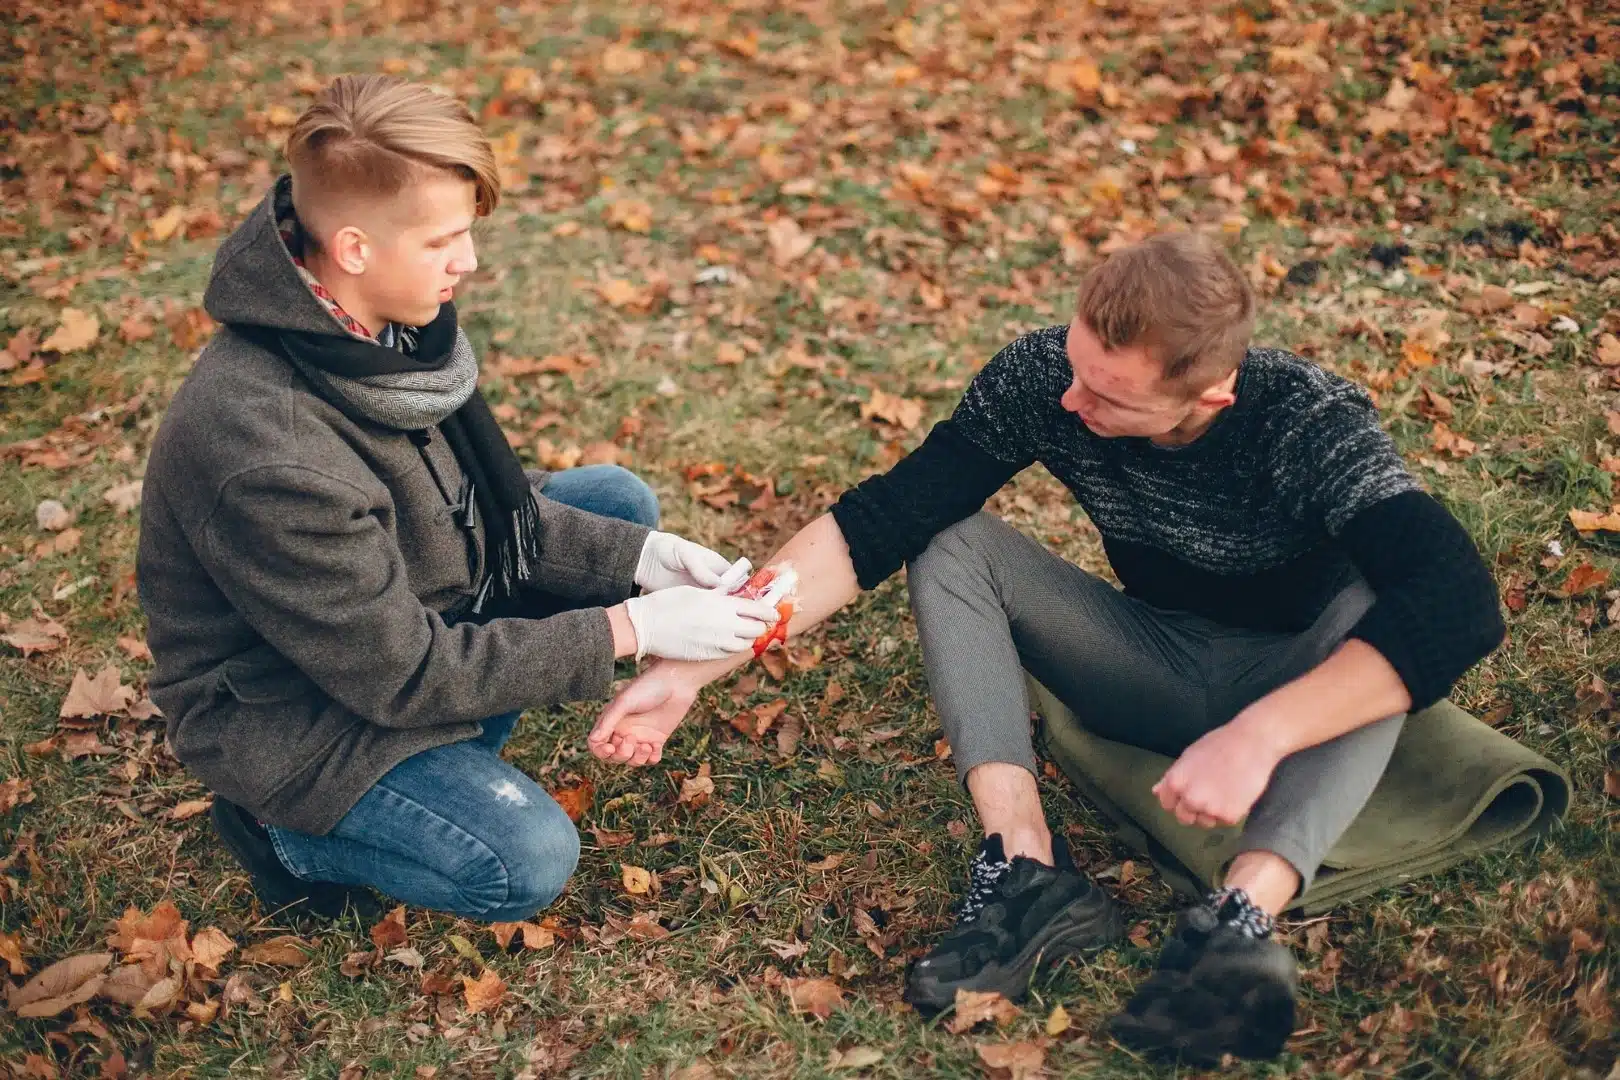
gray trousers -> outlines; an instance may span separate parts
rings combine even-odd
[[[1371,590],[1360,582],[1340,593],[1309,629],[1296,635],[1229,628],[1192,614],[1158,609],[1135,599],[1056,555],[992,515],[981,512],[942,532],[910,567],[909,584],[928,680],[960,777],[982,762],[1006,762],[1036,771],[1023,669],[1027,669],[1058,696],[1093,734],[1174,757],[1199,737],[1231,720],[1242,708],[1321,663],[1374,602]],[[1405,716],[1389,717],[1285,758],[1244,824],[1242,850],[1269,850],[1288,860],[1307,888],[1323,858],[1361,809],[1385,770]]]

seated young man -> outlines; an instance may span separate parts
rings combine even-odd
[[[1116,1037],[1147,1051],[1212,1062],[1224,1054],[1275,1056],[1292,1029],[1296,977],[1293,957],[1270,937],[1274,919],[1304,887],[1381,778],[1406,713],[1435,702],[1504,636],[1492,579],[1464,529],[1411,478],[1364,391],[1283,350],[1249,347],[1255,300],[1237,267],[1207,238],[1179,232],[1114,253],[1083,281],[1074,322],[1028,334],[1005,348],[975,377],[956,411],[888,473],[865,480],[791,540],[771,562],[791,561],[801,582],[791,632],[807,628],[910,562],[910,590],[932,695],[985,833],[955,928],[908,973],[907,998],[921,1008],[944,1008],[961,988],[1023,994],[1038,963],[1118,940],[1122,921],[1110,897],[1078,873],[1061,837],[1050,835],[1038,795],[1023,669],[1031,671],[1099,735],[1177,756],[1153,791],[1184,824],[1244,824],[1242,851],[1226,870],[1223,887],[1184,913],[1152,976],[1113,1025]],[[1068,487],[1099,529],[1122,592],[979,510],[988,496],[1037,461]],[[623,691],[592,730],[592,750],[609,761],[651,763],[703,684],[740,664],[657,664]]]
[[[154,442],[145,479],[137,574],[156,670],[151,683],[176,756],[215,793],[212,822],[268,907],[298,903],[332,914],[371,887],[407,903],[493,921],[523,919],[557,897],[576,864],[579,843],[571,821],[542,788],[499,756],[521,709],[606,696],[618,656],[715,659],[744,648],[775,619],[774,608],[712,590],[729,564],[714,551],[655,529],[658,502],[644,482],[615,465],[526,475],[477,388],[477,359],[457,323],[452,291],[477,266],[469,227],[498,203],[498,174],[490,145],[460,102],[389,77],[340,77],[297,123],[286,147],[290,170],[219,250],[204,303],[221,326],[175,396]]]

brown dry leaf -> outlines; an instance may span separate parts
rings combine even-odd
[[[583,780],[576,784],[552,790],[548,792],[564,811],[572,822],[578,825],[594,801],[594,784],[588,780]]]
[[[641,49],[621,43],[614,43],[607,46],[602,53],[601,62],[602,70],[607,74],[617,76],[632,74],[642,70],[647,62],[647,54]]]
[[[725,366],[731,366],[740,365],[746,358],[746,352],[739,346],[729,341],[718,345],[715,356],[715,363]]]
[[[1620,508],[1615,508],[1606,513],[1576,509],[1569,511],[1568,517],[1573,527],[1580,532],[1606,531],[1611,532],[1620,532]]]
[[[715,785],[710,773],[710,764],[705,762],[700,765],[697,775],[682,780],[678,802],[696,809],[706,805],[715,792]]]
[[[127,636],[118,636],[116,645],[134,662],[152,662],[152,656],[149,646],[143,639]]]
[[[59,532],[68,528],[74,521],[74,514],[57,499],[44,499],[37,504],[35,520],[38,528],[45,531]]]
[[[613,831],[594,827],[589,830],[592,834],[597,847],[604,850],[625,846],[634,842],[634,833],[630,831]]]
[[[107,967],[114,960],[111,953],[101,952],[70,957],[48,966],[21,986],[9,987],[7,991],[8,1007],[21,1018],[41,1018],[54,1016],[94,996],[103,984]]]
[[[1609,769],[1605,771],[1604,784],[1604,793],[1611,798],[1620,799],[1620,770]]]
[[[487,1011],[498,1005],[504,996],[507,986],[497,973],[486,968],[482,975],[476,980],[464,975],[462,979],[465,1000],[468,1014],[475,1014]]]
[[[625,927],[626,934],[632,938],[639,940],[656,940],[669,936],[670,931],[661,925],[653,913],[644,911],[636,914]]]
[[[600,440],[586,444],[582,449],[580,463],[585,466],[607,464],[618,464],[624,455],[624,451],[612,441]]]
[[[784,216],[772,221],[766,230],[767,239],[771,250],[773,263],[778,267],[785,267],[808,253],[815,244],[814,237],[806,233],[796,221]]]
[[[52,351],[65,354],[89,348],[100,336],[100,322],[97,315],[72,307],[62,309],[59,326],[39,345],[40,351]]]
[[[192,957],[200,967],[217,971],[222,963],[236,948],[236,943],[218,928],[210,927],[198,932],[191,941]]]
[[[27,974],[29,968],[22,958],[20,938],[16,935],[0,931],[0,959],[7,962],[11,976],[22,976]]]
[[[156,981],[135,1005],[133,1011],[135,1017],[142,1019],[167,1013],[179,998],[183,989],[183,981],[177,977],[169,976]]]
[[[1606,367],[1613,367],[1620,366],[1620,340],[1614,333],[1605,333],[1600,336],[1594,353],[1594,357],[1597,363]]]
[[[67,639],[67,630],[53,620],[29,618],[18,622],[6,634],[0,634],[0,640],[20,650],[25,658],[32,655],[55,650]]]
[[[32,802],[36,797],[32,787],[32,781],[18,777],[10,777],[0,783],[0,818],[9,813],[18,806]]]
[[[188,924],[172,901],[164,900],[155,905],[150,914],[144,914],[130,906],[115,923],[108,939],[108,945],[125,953],[127,961],[140,961],[153,980],[167,973],[170,958],[184,962],[193,956],[187,941]]]
[[[130,315],[121,321],[119,327],[119,337],[126,343],[134,343],[149,339],[154,335],[154,329],[151,323],[138,315]]]
[[[1431,434],[1431,441],[1436,452],[1447,454],[1455,458],[1465,458],[1476,452],[1477,446],[1473,441],[1453,431],[1441,421],[1436,421]]]
[[[98,998],[133,1008],[160,978],[159,974],[148,971],[143,964],[126,964],[116,968],[106,979],[98,991]]]
[[[1595,590],[1606,584],[1610,577],[1609,571],[1601,569],[1590,563],[1583,563],[1573,569],[1556,591],[1556,595],[1566,598],[1573,598]]]
[[[59,718],[90,718],[123,712],[134,702],[136,695],[131,687],[121,685],[119,669],[109,664],[91,679],[82,668],[77,671],[59,711]]]
[[[408,938],[405,916],[405,905],[398,905],[387,913],[385,917],[371,927],[370,938],[375,947],[380,951],[393,949],[407,944]]]
[[[843,991],[837,983],[828,978],[803,978],[790,980],[788,984],[788,995],[791,1003],[796,1011],[804,1012],[823,1020],[827,1019],[831,1013],[840,1007],[843,999]]]
[[[175,235],[183,223],[185,213],[184,206],[174,205],[150,222],[150,233],[153,239],[159,242],[165,242]]]
[[[220,1011],[221,1003],[215,999],[202,1002],[191,1002],[186,1007],[186,1015],[188,1019],[201,1025],[211,1024]]]
[[[243,951],[240,958],[242,963],[289,967],[302,967],[310,961],[314,947],[296,935],[282,935],[248,947]]]
[[[126,514],[140,505],[143,482],[138,479],[124,484],[114,486],[103,493],[103,500],[114,507],[121,514]]]
[[[86,756],[95,756],[114,752],[113,748],[101,742],[98,733],[91,731],[68,733],[62,736],[60,748],[64,757],[71,760]]]
[[[206,812],[211,808],[213,801],[212,797],[200,799],[187,800],[177,804],[170,810],[168,816],[170,820],[181,821],[194,817]]]
[[[880,390],[874,390],[869,401],[861,405],[860,412],[862,420],[878,419],[898,426],[908,431],[916,429],[922,420],[926,406],[921,400],[892,395]]]
[[[611,203],[604,212],[604,218],[609,226],[620,228],[633,233],[646,234],[650,232],[652,208],[645,200],[630,198],[624,198]]]
[[[626,892],[632,895],[643,895],[649,892],[651,887],[651,874],[644,868],[630,864],[621,864],[621,874],[623,886]]]
[[[1436,357],[1433,351],[1423,342],[1413,339],[1408,339],[1403,343],[1402,350],[1403,360],[1407,366],[1416,369],[1420,369],[1433,366],[1436,361]]]
[[[953,1034],[961,1034],[986,1021],[994,1021],[997,1026],[1004,1026],[1016,1020],[1021,1014],[1020,1009],[997,991],[982,992],[960,989],[956,993],[954,1013],[946,1027]]]
[[[981,1043],[976,1046],[977,1054],[995,1080],[1026,1080],[1043,1075],[1045,1048],[1041,1043],[1032,1041],[1004,1043]]]

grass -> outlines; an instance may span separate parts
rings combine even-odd
[[[795,647],[792,667],[713,687],[656,770],[604,769],[583,748],[591,705],[527,715],[509,755],[549,786],[596,785],[583,828],[634,835],[608,850],[587,830],[580,873],[552,915],[561,939],[548,950],[505,952],[476,925],[413,910],[409,933],[433,977],[499,972],[509,990],[493,1012],[467,1015],[459,988],[384,959],[349,977],[343,960],[371,947],[364,924],[288,927],[262,912],[199,818],[172,821],[170,808],[204,794],[165,752],[159,726],[115,719],[98,730],[110,753],[72,759],[23,749],[51,735],[72,673],[112,663],[137,686],[148,670],[116,644],[144,632],[131,581],[137,520],[102,502],[103,491],[136,477],[162,410],[203,338],[193,320],[218,234],[155,240],[150,223],[172,204],[236,219],[276,165],[269,107],[301,108],[312,80],[382,64],[444,83],[518,140],[508,167],[529,177],[479,235],[482,268],[462,310],[504,420],[532,464],[607,441],[661,493],[668,527],[756,559],[858,479],[890,463],[952,406],[979,363],[1020,332],[1063,320],[1078,272],[1064,254],[1166,221],[1213,223],[1241,211],[1231,241],[1267,296],[1259,334],[1370,385],[1414,470],[1473,532],[1509,597],[1510,640],[1457,688],[1457,700],[1571,771],[1577,794],[1566,823],[1538,848],[1498,853],[1288,929],[1307,974],[1301,1027],[1281,1062],[1235,1069],[1239,1075],[1604,1077],[1615,1061],[1616,804],[1603,793],[1616,727],[1607,687],[1620,657],[1606,586],[1570,600],[1557,587],[1580,563],[1614,571],[1620,543],[1572,531],[1566,513],[1611,503],[1615,380],[1591,359],[1598,332],[1615,330],[1614,176],[1588,140],[1614,127],[1602,109],[1513,137],[1510,108],[1492,138],[1543,152],[1491,161],[1463,124],[1426,150],[1418,136],[1372,140],[1355,125],[1425,39],[1501,100],[1581,50],[1582,36],[1546,12],[1513,24],[1542,50],[1538,68],[1507,72],[1505,55],[1475,47],[1501,27],[1466,3],[1426,16],[1400,5],[1244,6],[1284,44],[1325,18],[1333,84],[1276,62],[1259,36],[1197,45],[1188,21],[1133,5],[1078,6],[1066,27],[1030,9],[798,4],[768,16],[740,3],[658,11],[615,3],[464,9],[402,0],[303,13],[291,5],[201,20],[185,5],[27,10],[0,59],[21,89],[9,115],[19,152],[6,166],[0,332],[50,334],[66,304],[100,315],[97,344],[0,377],[0,446],[37,439],[61,461],[0,452],[0,611],[16,622],[41,609],[69,630],[61,648],[29,658],[0,647],[0,779],[26,779],[35,798],[0,817],[0,931],[17,937],[26,971],[103,945],[110,919],[170,898],[196,929],[215,925],[243,946],[291,931],[313,943],[313,962],[295,970],[236,964],[192,996],[233,1003],[208,1023],[105,1005],[0,1027],[0,1069],[20,1075],[99,1075],[119,1053],[133,1074],[164,1076],[982,1076],[977,1043],[1041,1038],[1058,1004],[1071,1024],[1045,1047],[1048,1072],[1125,1078],[1165,1075],[1110,1044],[1100,1026],[1148,969],[1177,904],[1167,888],[1053,777],[1046,807],[1084,864],[1129,904],[1135,941],[1046,978],[1009,1028],[956,1036],[898,1002],[902,965],[938,933],[975,841],[971,809],[942,761],[902,579],[885,584]],[[1253,142],[1269,129],[1234,90],[1168,107],[1148,90],[1156,71],[1182,86],[1261,77],[1339,109],[1338,128],[1287,128],[1298,147],[1348,140],[1343,197]],[[1038,468],[997,496],[991,507],[1084,566],[1105,570],[1095,530]],[[1122,106],[1079,100],[1041,73],[1091,31],[1105,78],[1129,92]],[[1256,152],[1239,205],[1175,163],[1210,139]],[[1502,314],[1467,312],[1484,284],[1534,286],[1517,299],[1574,319],[1578,333],[1539,328],[1545,349]],[[836,978],[845,1002],[824,1021],[794,1011],[781,987],[807,975]],[[76,513],[77,547],[41,554],[34,507],[52,497]],[[773,265],[766,228],[782,214],[816,235],[816,249],[785,269]],[[734,505],[706,503],[685,470],[712,461],[742,472]],[[925,421],[910,429],[859,414],[876,390],[923,402]],[[644,311],[611,307],[595,285],[665,279],[669,292]],[[590,356],[576,375],[501,376],[502,357]],[[1434,367],[1400,361],[1430,309],[1446,317]],[[649,235],[609,227],[603,213],[622,197],[650,204]],[[1459,457],[1433,449],[1434,399],[1476,451]],[[781,699],[786,709],[762,740],[739,733],[731,718]],[[992,160],[1014,169],[1026,195],[986,196],[978,182]],[[681,804],[679,779],[708,764],[717,790],[707,806]],[[1315,285],[1286,285],[1263,266],[1321,262]],[[626,895],[622,863],[657,873],[655,894]],[[508,68],[531,67],[543,91],[502,91]],[[603,70],[613,42],[638,44],[641,64]],[[670,933],[657,941],[623,935],[642,911]],[[1117,147],[1131,123],[1154,125],[1134,157]],[[1374,243],[1410,248],[1388,268],[1365,258]],[[1455,174],[1420,172],[1427,152],[1462,161]],[[108,174],[83,152],[119,151],[125,171]],[[1095,179],[1111,167],[1131,178],[1117,198]],[[785,754],[775,730],[793,721],[803,734]],[[881,1056],[855,1069],[840,1054],[858,1046]],[[117,333],[126,317],[154,331],[132,342]],[[88,110],[128,110],[89,133]],[[698,269],[719,264],[730,283],[700,284]],[[1263,191],[1288,195],[1294,210],[1260,207]],[[92,57],[68,35],[79,26],[100,42]]]

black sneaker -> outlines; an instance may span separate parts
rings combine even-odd
[[[267,830],[242,807],[216,795],[210,811],[210,819],[222,843],[250,877],[254,891],[266,911],[292,909],[293,913],[301,911],[327,919],[337,919],[350,907],[363,918],[373,918],[381,913],[381,906],[369,891],[333,883],[305,881],[293,875],[277,856]]]
[[[1296,962],[1287,948],[1268,937],[1246,931],[1224,906],[1220,912],[1206,901],[1181,913],[1175,934],[1162,949],[1156,970],[1109,1025],[1111,1034],[1122,1044],[1162,1061],[1177,1060],[1195,1066],[1218,1066],[1223,1055],[1262,1060],[1277,1057],[1293,1030],[1298,979]]]
[[[957,990],[997,991],[1010,1000],[1022,1000],[1037,971],[1061,958],[1104,947],[1123,938],[1123,923],[1111,897],[1078,871],[1063,839],[1053,837],[1054,867],[1020,855],[1007,861],[1000,835],[986,837],[970,869],[970,887],[958,909],[957,924],[935,948],[913,965],[906,980],[905,999],[920,1011],[937,1012],[954,1005]]]

